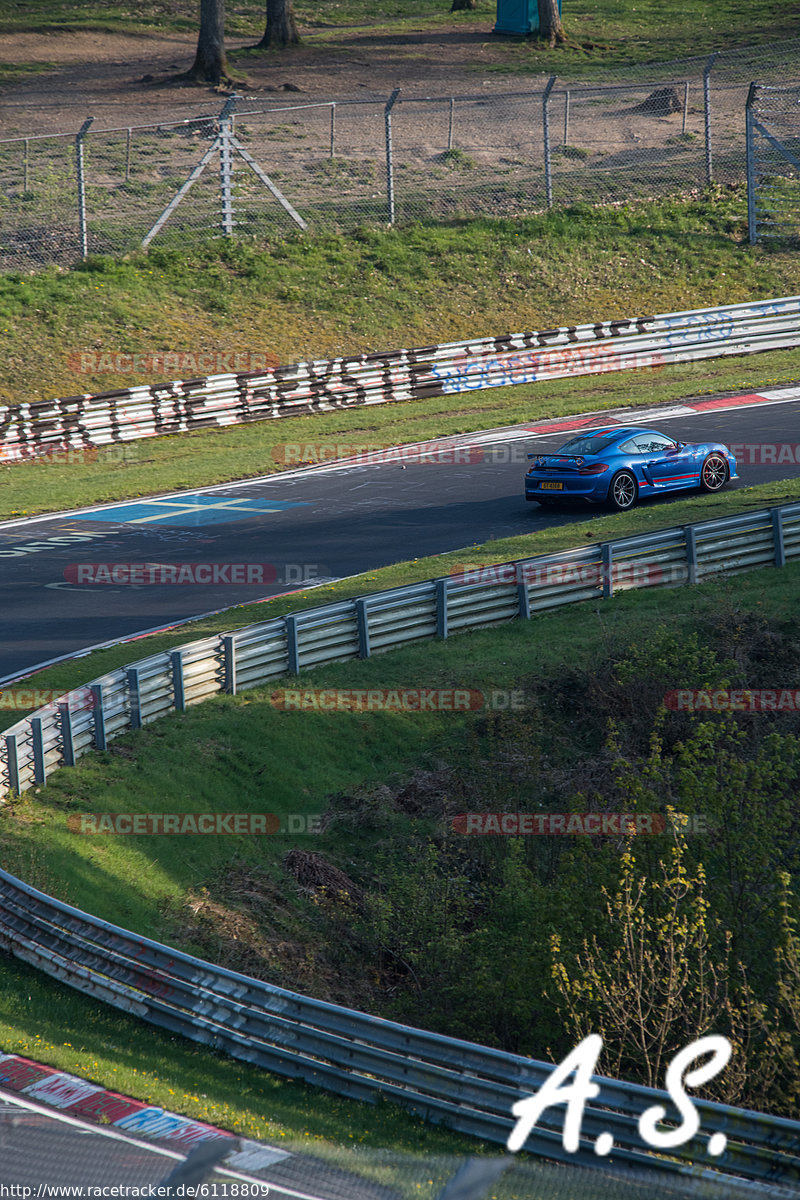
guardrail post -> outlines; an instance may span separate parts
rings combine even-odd
[[[34,715],[29,722],[31,727],[34,771],[34,779],[36,784],[42,785],[46,784],[46,770],[44,756],[44,744],[42,718]]]
[[[684,527],[688,573],[688,582],[695,585],[698,581],[697,543],[695,527],[691,525]]]
[[[19,762],[17,736],[16,734],[8,734],[4,737],[6,752],[9,791],[20,796]]]
[[[76,759],[75,755],[73,727],[71,710],[68,699],[58,703],[58,707],[60,719],[60,728],[62,743],[62,755],[64,766],[74,766]]]
[[[297,618],[295,615],[291,614],[285,617],[287,640],[288,672],[292,675],[298,675],[300,670],[299,661],[299,652]]]
[[[361,597],[355,600],[355,608],[357,620],[358,630],[359,658],[363,659],[369,657],[371,653],[369,630],[367,602],[366,598]]]
[[[771,509],[771,518],[773,537],[775,563],[776,567],[784,567],[786,564],[786,558],[782,519],[783,517],[783,511],[781,507]]]
[[[611,598],[614,594],[613,567],[614,562],[613,543],[601,543],[602,571],[602,588],[603,598]]]
[[[170,658],[173,692],[173,700],[176,711],[186,711],[184,684],[183,665],[183,652],[180,648],[170,652]]]
[[[444,639],[448,638],[448,589],[449,581],[446,577],[435,580],[436,592],[436,637]]]
[[[96,750],[105,750],[107,746],[107,741],[105,723],[104,698],[103,684],[91,685],[91,690],[93,698],[94,724],[94,737]]]
[[[519,617],[526,620],[530,619],[531,612],[530,607],[530,600],[525,569],[525,564],[516,563],[517,589],[519,612]]]
[[[132,729],[139,729],[142,727],[140,686],[139,671],[137,667],[126,668],[126,677],[129,690],[129,705],[130,725]]]
[[[237,690],[236,663],[236,638],[234,634],[222,635],[222,640],[224,663],[224,674],[223,691],[230,694],[236,694]]]

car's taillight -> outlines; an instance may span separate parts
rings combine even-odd
[[[581,475],[598,475],[608,470],[609,466],[606,464],[599,463],[583,467],[577,472]]]

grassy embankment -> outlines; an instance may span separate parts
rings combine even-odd
[[[744,198],[726,193],[714,201],[680,200],[596,210],[584,206],[520,220],[479,221],[390,231],[366,230],[354,236],[306,236],[264,247],[216,244],[190,254],[158,251],[123,262],[95,260],[71,271],[0,277],[0,335],[6,348],[0,403],[156,382],[158,377],[102,371],[78,375],[69,359],[84,350],[110,355],[257,351],[281,363],[524,330],[795,294],[800,284],[796,252],[754,250],[746,244]],[[800,378],[800,351],[792,350],[643,371],[563,380],[275,422],[131,444],[121,462],[101,455],[96,463],[39,462],[5,467],[0,492],[0,518],[222,482],[279,469],[272,450],[282,443],[396,444],[577,411],[663,402],[699,393],[756,389]]]

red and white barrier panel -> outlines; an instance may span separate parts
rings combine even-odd
[[[229,1132],[107,1090],[101,1086],[14,1054],[0,1054],[0,1086],[42,1104],[56,1108],[72,1116],[110,1126],[140,1137],[168,1142],[187,1153],[201,1142],[221,1138],[231,1139],[236,1136]],[[226,1167],[254,1170],[289,1157],[287,1152],[259,1143],[240,1139],[240,1150],[226,1158]]]

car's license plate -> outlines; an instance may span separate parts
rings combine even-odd
[[[563,490],[563,482],[545,481],[541,485],[542,490]]]

